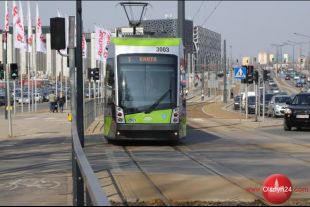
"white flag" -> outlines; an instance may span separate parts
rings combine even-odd
[[[82,35],[82,56],[83,58],[87,58],[87,46],[84,32]]]
[[[9,31],[9,14],[8,7],[8,3],[9,2],[5,1],[5,19],[4,17],[5,21],[4,28],[5,33],[4,38],[3,37],[5,43],[8,41],[7,40],[7,34]],[[4,49],[6,49],[6,44],[5,44],[4,45]]]
[[[95,49],[96,56],[96,60],[100,60],[101,59],[102,49],[100,45],[101,45],[100,42],[100,35],[101,31],[99,27],[95,25],[95,41],[96,49],[95,47],[96,51]]]
[[[27,42],[27,51],[31,53],[32,51],[32,44],[33,40],[32,35],[31,18],[30,3],[31,2],[27,1],[28,17],[28,32],[27,37],[28,35]]]
[[[16,48],[22,48],[21,43],[20,45],[22,38],[19,33],[19,27],[18,25],[20,24],[20,20],[18,8],[15,1],[13,1],[12,13],[13,17],[13,23],[14,33],[13,35],[14,43],[13,47]]]
[[[46,41],[42,32],[41,25],[41,20],[39,14],[38,5],[36,2],[36,50],[37,52],[41,52],[46,53]]]
[[[105,41],[104,41],[105,43],[104,48],[103,61],[106,61],[108,57],[108,48],[110,44],[111,40],[111,32],[106,30]]]
[[[21,1],[19,1],[20,13],[20,20],[18,25],[19,31],[20,32],[18,32],[21,37],[21,43],[20,41],[21,49],[25,51],[27,47],[26,43],[26,39],[25,32],[24,23],[23,14],[22,5]]]

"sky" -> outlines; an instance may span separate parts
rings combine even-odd
[[[310,29],[309,25],[310,15],[310,1],[210,1],[186,1],[186,18],[194,21],[194,25],[203,26],[221,34],[223,40],[227,40],[227,47],[228,57],[232,54],[233,58],[239,58],[243,56],[257,56],[258,52],[270,52],[275,53],[275,48],[271,46],[271,43],[280,44],[289,40],[296,42],[306,42],[302,46],[302,55],[308,54],[310,45],[309,44],[310,39],[294,35],[293,32],[310,35]],[[83,22],[85,31],[93,31],[96,24],[108,29],[112,29],[119,26],[127,26],[128,22],[123,9],[120,5],[116,5],[121,1],[83,1]],[[41,17],[42,25],[49,25],[49,18],[57,16],[57,8],[64,15],[75,15],[75,1],[37,1],[39,6],[39,12]],[[149,19],[157,19],[164,18],[168,15],[173,17],[177,17],[177,1],[144,1],[151,4],[146,13],[144,18]],[[4,2],[0,1],[0,27],[3,28],[4,20]],[[35,1],[31,1],[32,20],[33,24],[35,20]],[[291,54],[293,46],[284,46],[282,52]],[[23,12],[26,19],[27,12],[26,1],[23,1]],[[295,56],[299,55],[299,46],[295,46]],[[9,8],[12,9],[12,2],[9,2]]]

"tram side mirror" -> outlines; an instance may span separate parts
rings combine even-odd
[[[286,105],[291,105],[291,100],[288,100],[286,103]]]

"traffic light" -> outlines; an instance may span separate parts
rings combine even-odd
[[[253,84],[254,74],[254,66],[250,65],[247,67],[247,74],[246,79],[248,84]]]
[[[268,77],[268,75],[269,71],[265,70],[263,70],[263,80],[266,81],[267,81]]]
[[[248,83],[247,80],[247,75],[246,76],[246,78],[241,80],[241,83],[244,84]],[[248,66],[247,65],[243,65],[242,68],[246,68],[246,73],[247,73],[248,69]]]
[[[0,64],[0,80],[4,79],[4,65],[2,64]]]
[[[93,76],[93,69],[92,68],[88,68],[88,76],[89,82]]]
[[[55,50],[59,50],[67,48],[66,47],[65,22],[65,18],[56,17],[54,18],[50,18],[50,24],[51,42],[51,49]]]
[[[10,65],[11,77],[14,81],[17,77],[18,79],[18,65],[15,63],[11,63]]]
[[[259,82],[259,73],[256,69],[254,72],[254,74],[253,78],[256,84]]]
[[[93,80],[96,81],[100,79],[100,75],[99,68],[94,68],[93,71]]]

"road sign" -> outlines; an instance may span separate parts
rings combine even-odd
[[[247,75],[246,67],[242,67],[242,68],[237,67],[235,68],[234,69],[234,73],[235,79],[243,80],[246,79],[246,73]]]

